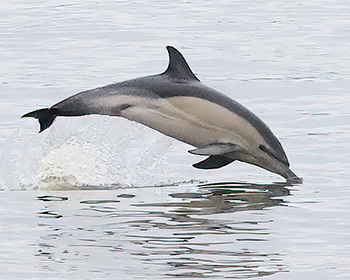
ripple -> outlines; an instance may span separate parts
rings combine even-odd
[[[46,195],[42,195],[44,196],[38,196],[37,198],[38,200],[47,201],[64,201],[68,200],[68,197],[56,196]]]
[[[117,203],[121,202],[119,200],[105,199],[100,200],[96,200],[90,199],[92,200],[84,200],[79,202],[82,204],[97,204],[112,203]]]

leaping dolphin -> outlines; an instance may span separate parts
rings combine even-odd
[[[208,156],[206,159],[193,165],[197,169],[216,169],[227,165],[236,160],[255,165],[293,181],[299,178],[290,170],[288,160],[280,142],[265,123],[249,110],[237,102],[217,91],[202,84],[191,70],[181,53],[173,47],[168,46],[169,64],[165,72],[157,75],[142,77],[81,92],[70,97],[48,108],[37,110],[26,114],[21,117],[32,117],[38,119],[40,124],[40,132],[50,127],[57,116],[80,116],[94,114],[124,117],[129,120],[138,122],[176,139],[196,147],[196,149],[190,150],[190,154]]]

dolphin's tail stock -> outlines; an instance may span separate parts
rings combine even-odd
[[[55,109],[43,108],[45,109],[40,109],[26,114],[21,117],[32,117],[38,119],[38,120],[40,124],[40,129],[39,133],[50,127],[53,122],[57,116],[57,110]]]

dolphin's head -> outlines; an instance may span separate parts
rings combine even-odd
[[[278,142],[269,143],[265,142],[259,143],[255,143],[252,145],[245,151],[237,156],[237,159],[244,162],[258,166],[264,169],[274,173],[278,174],[283,177],[288,181],[297,182],[302,181],[289,167],[289,163],[285,153],[281,145],[277,139]]]

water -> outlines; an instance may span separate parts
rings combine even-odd
[[[107,2],[17,1],[0,3],[0,153],[1,159],[0,182],[0,279],[158,279],[195,278],[334,279],[348,279],[350,275],[350,194],[348,186],[350,165],[348,144],[350,140],[349,93],[350,66],[347,59],[350,55],[350,4],[346,1],[288,1],[269,2],[243,1],[133,2],[123,1]],[[192,148],[142,126],[122,119],[97,116],[77,118],[59,118],[49,130],[39,134],[37,121],[19,118],[26,112],[51,105],[77,92],[118,81],[163,72],[167,65],[166,45],[173,45],[181,50],[193,70],[204,83],[225,93],[249,108],[266,122],[282,142],[295,173],[304,178],[304,185],[286,185],[281,178],[258,168],[241,163],[234,163],[220,170],[208,171],[195,170],[190,166],[202,158],[186,153]]]

